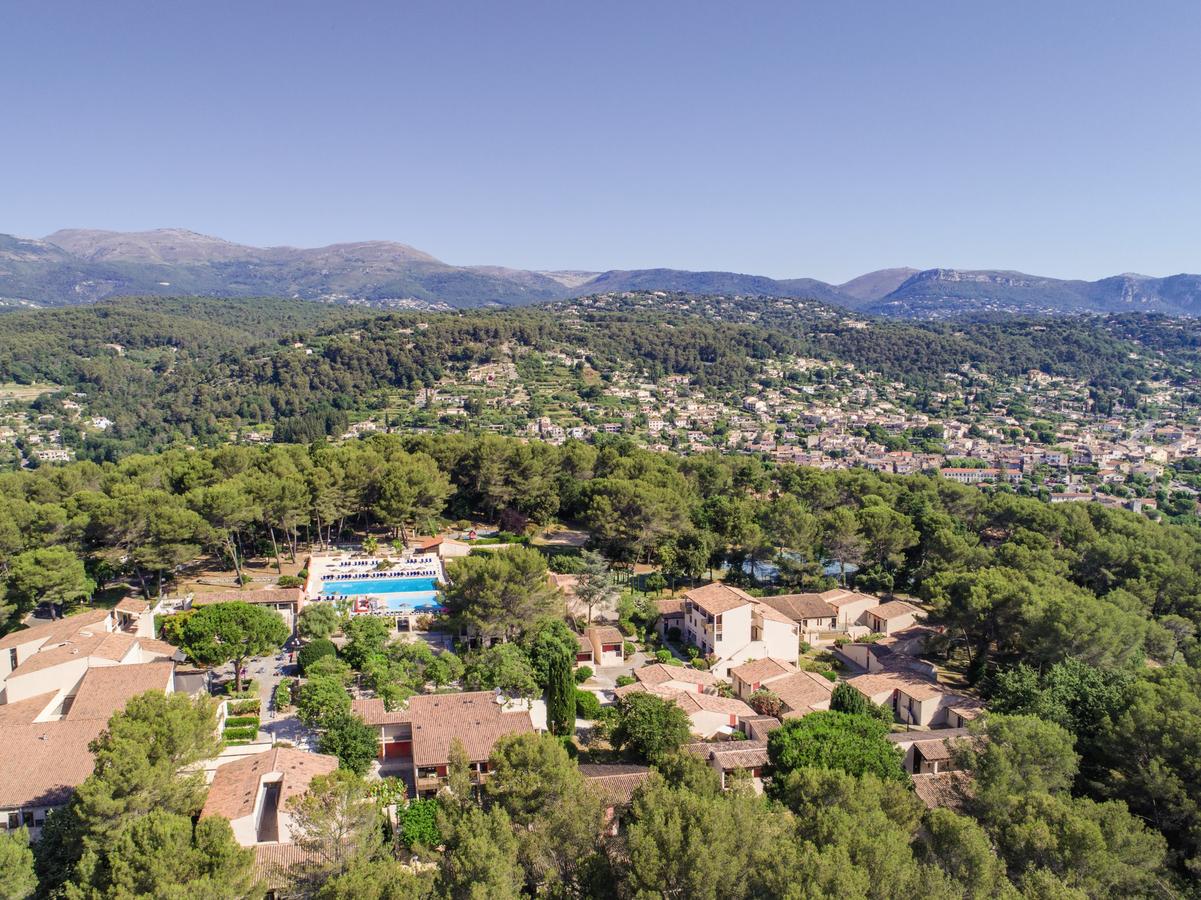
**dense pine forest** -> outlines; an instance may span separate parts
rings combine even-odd
[[[831,812],[812,808],[815,786],[789,780],[777,806],[742,796],[720,796],[683,776],[654,787],[635,808],[648,842],[661,816],[700,817],[723,843],[753,823],[754,839],[803,849],[797,871],[815,879],[841,854],[869,872],[917,887],[940,834],[962,853],[964,841],[992,841],[1001,854],[1001,869],[950,871],[949,878],[1022,885],[1025,896],[1171,896],[1171,880],[1195,873],[1201,854],[1201,641],[1201,532],[1091,505],[1051,505],[920,476],[882,476],[863,471],[823,472],[743,458],[657,455],[617,441],[597,447],[570,441],[561,447],[491,437],[378,435],[336,446],[225,447],[130,456],[113,465],[88,462],[0,476],[0,550],[9,627],[41,597],[75,604],[112,579],[129,579],[154,596],[181,568],[209,554],[235,566],[249,556],[291,555],[303,541],[371,528],[382,534],[470,516],[499,519],[513,528],[565,520],[590,530],[596,546],[617,562],[650,561],[679,579],[704,579],[710,567],[751,557],[780,564],[782,588],[829,586],[821,562],[833,559],[858,566],[858,587],[910,593],[925,603],[941,636],[929,650],[1003,712],[1039,716],[1039,730],[994,737],[998,758],[978,763],[988,774],[969,816],[921,826],[912,805],[868,777],[820,786],[853,804],[897,841],[886,864],[840,828],[819,826]],[[626,879],[653,878],[655,869],[632,834]],[[991,888],[964,895],[947,886],[945,896],[999,896]]]

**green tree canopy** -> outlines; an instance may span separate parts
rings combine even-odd
[[[273,610],[241,601],[234,601],[204,606],[184,623],[182,648],[192,661],[206,665],[222,665],[232,661],[235,666],[235,689],[241,691],[243,667],[248,659],[277,652],[289,637],[288,628],[281,616]]]
[[[833,711],[820,711],[786,722],[768,737],[768,753],[777,776],[785,776],[794,769],[809,766],[842,770],[856,776],[869,773],[886,780],[908,781],[908,777],[903,768],[901,752],[885,738],[889,728],[877,719],[865,716]]]

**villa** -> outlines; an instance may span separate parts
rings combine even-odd
[[[799,650],[799,628],[792,619],[742,590],[717,582],[687,592],[684,596],[684,640],[698,647],[703,655],[717,658],[709,670],[719,677],[724,677],[730,668],[744,661],[768,657],[796,660]]]

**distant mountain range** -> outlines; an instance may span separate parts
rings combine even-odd
[[[0,304],[7,306],[57,306],[87,303],[115,295],[279,296],[374,305],[459,308],[536,303],[611,291],[653,290],[811,298],[867,314],[914,318],[929,318],[981,312],[1048,313],[1139,311],[1201,316],[1201,275],[1181,274],[1161,279],[1127,273],[1095,281],[1053,279],[1016,272],[894,268],[870,272],[838,286],[810,278],[781,279],[719,271],[697,272],[671,269],[613,270],[602,272],[520,270],[493,266],[453,266],[404,244],[376,241],[333,245],[314,249],[250,247],[176,228],[130,233],[69,228],[35,241],[0,234]]]

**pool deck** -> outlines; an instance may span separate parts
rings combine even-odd
[[[384,602],[385,607],[396,602],[400,608],[380,610],[377,614],[391,615],[423,611],[433,600],[436,604],[437,593],[433,590],[403,591],[373,591],[371,585],[401,579],[430,579],[435,583],[445,583],[445,572],[441,558],[435,554],[410,552],[400,556],[392,554],[373,557],[358,553],[339,553],[315,555],[309,559],[309,575],[304,589],[306,600],[313,602],[324,596],[323,585],[327,582],[362,582],[363,588],[361,592],[340,595],[349,599],[373,595]],[[391,563],[387,569],[379,569],[380,562]]]

